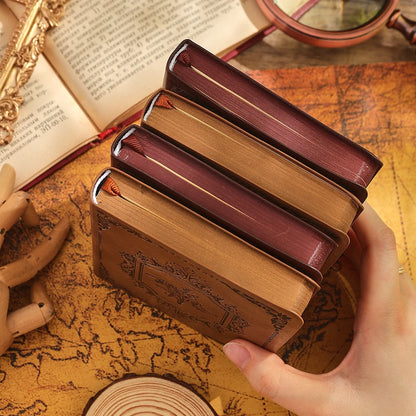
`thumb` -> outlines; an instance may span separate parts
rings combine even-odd
[[[320,376],[302,372],[284,363],[282,359],[272,352],[263,349],[247,341],[241,340],[234,340],[224,346],[224,353],[244,374],[254,389],[264,396],[299,415],[321,414],[320,409],[322,409],[328,398],[328,385]]]

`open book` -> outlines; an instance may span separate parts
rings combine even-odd
[[[63,160],[96,139],[105,136],[105,131],[113,127],[139,110],[144,99],[162,84],[166,60],[173,48],[185,37],[190,37],[217,55],[223,56],[265,30],[269,24],[258,8],[255,0],[214,0],[202,5],[197,1],[145,0],[138,2],[110,2],[99,0],[90,5],[80,0],[72,0],[66,4],[65,15],[58,27],[49,33],[44,56],[40,57],[32,77],[22,92],[25,100],[16,127],[13,142],[0,148],[0,167],[5,163],[11,164],[17,172],[16,187],[20,188],[29,184]],[[0,47],[4,49],[17,21],[20,5],[9,1],[0,3],[0,14],[3,25]]]

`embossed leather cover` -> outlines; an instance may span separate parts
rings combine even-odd
[[[92,193],[92,226],[94,269],[95,273],[164,312],[216,340],[223,343],[241,336],[275,352],[304,324],[301,315],[318,287],[316,283],[301,273],[257,249],[132,177],[112,168],[104,171],[97,178]],[[120,195],[112,195],[103,190],[103,184],[110,177],[119,187]]]

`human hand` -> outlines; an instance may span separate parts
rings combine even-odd
[[[239,368],[258,392],[300,416],[349,416],[353,415],[414,416],[416,411],[416,289],[411,278],[399,264],[394,234],[383,222],[369,205],[365,203],[365,209],[354,223],[349,258],[356,263],[360,272],[360,284],[361,294],[354,323],[354,337],[350,350],[338,367],[328,373],[318,375],[305,373],[286,364],[277,355],[243,340],[234,340],[224,346],[224,352]]]
[[[31,281],[31,304],[9,313],[9,305],[10,289],[31,279],[55,257],[64,241],[70,227],[68,219],[64,218],[57,224],[49,235],[33,250],[28,254],[13,262],[0,267],[0,356],[7,350],[17,336],[22,335],[45,324],[53,317],[54,309],[41,283],[37,280]],[[34,226],[38,224],[39,218],[30,200],[29,194],[21,191],[13,193],[15,174],[13,169],[8,165],[4,165],[0,171],[0,249],[3,243],[7,231],[21,218],[25,225]]]

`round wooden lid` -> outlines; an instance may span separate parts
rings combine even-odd
[[[196,393],[187,385],[178,381],[156,375],[146,375],[142,376],[130,374],[122,378],[115,381],[101,391],[95,396],[89,400],[83,414],[85,416],[108,416],[143,415],[164,416],[218,416],[206,400]]]

